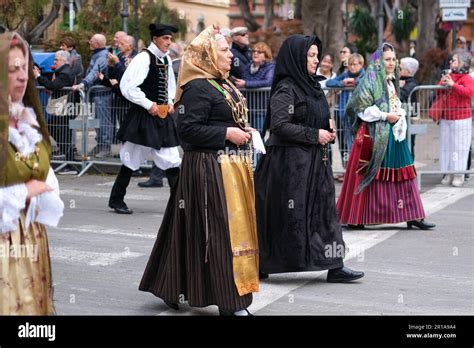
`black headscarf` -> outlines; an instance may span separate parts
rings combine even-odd
[[[307,71],[307,53],[312,45],[316,45],[318,48],[318,60],[321,59],[322,53],[321,40],[316,36],[294,35],[285,40],[278,54],[272,86],[271,96],[276,89],[277,84],[282,80],[288,77],[292,78],[294,83],[308,96],[313,95],[316,97],[320,97],[323,92],[319,84],[315,79],[315,76],[310,76]]]
[[[319,79],[326,79],[322,77],[319,78],[314,75],[309,75],[307,69],[307,53],[312,45],[318,46],[318,60],[321,60],[322,54],[322,47],[320,39],[316,36],[294,35],[287,38],[284,42],[278,54],[270,96],[267,109],[267,114],[263,129],[263,136],[269,127],[271,114],[270,103],[271,98],[276,90],[279,83],[284,79],[288,79],[302,91],[306,97],[307,101],[308,113],[314,115],[320,110],[314,110],[316,102],[323,97],[326,106],[327,104],[324,93],[319,83]],[[315,124],[315,118],[310,118],[308,126],[316,128],[321,128],[321,124]]]

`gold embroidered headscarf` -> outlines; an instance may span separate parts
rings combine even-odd
[[[28,80],[26,90],[22,101],[25,107],[30,107],[34,110],[40,129],[42,135],[47,144],[48,152],[50,152],[49,135],[46,123],[44,119],[33,73],[33,60],[28,45],[18,33],[14,32],[7,32],[0,35],[0,187],[5,187],[5,175],[7,163],[8,139],[9,117],[10,113],[8,72],[9,58],[9,53],[11,45],[14,39],[25,46],[26,58],[28,65]]]
[[[182,58],[178,79],[175,103],[179,101],[181,97],[184,85],[190,81],[197,78],[205,79],[214,78],[223,79],[227,78],[229,73],[218,69],[217,64],[217,55],[216,40],[220,39],[219,28],[213,25],[211,25],[200,33],[188,46],[185,51]]]

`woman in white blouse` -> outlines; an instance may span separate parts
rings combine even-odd
[[[395,51],[392,45],[385,43],[372,55],[366,75],[360,80],[347,105],[345,116],[352,125],[356,136],[350,153],[343,184],[337,205],[340,221],[349,228],[362,229],[365,225],[392,224],[406,222],[408,228],[430,229],[436,226],[424,220],[425,213],[416,181],[416,172],[413,159],[406,142],[406,113],[399,98],[399,69]]]
[[[0,291],[0,315],[45,315],[54,314],[50,260],[46,230],[44,225],[56,226],[63,213],[64,204],[59,197],[58,182],[50,166],[50,157],[51,147],[46,125],[40,109],[39,99],[35,87],[31,57],[27,44],[17,33],[10,32],[0,35],[0,69],[8,70],[0,74],[0,88],[6,93],[0,93]]]
[[[317,68],[316,75],[322,78],[318,79],[318,80],[321,87],[324,91],[325,95],[327,95],[329,91],[325,89],[327,80],[333,79],[336,77],[336,73],[333,71],[334,63],[334,59],[332,55],[333,54],[327,53],[322,56],[321,62],[319,63],[319,67]]]

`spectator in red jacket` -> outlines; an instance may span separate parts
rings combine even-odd
[[[450,90],[440,92],[438,98],[444,97],[444,109],[439,120],[440,128],[440,163],[442,171],[459,171],[466,170],[469,150],[471,142],[472,130],[472,122],[471,99],[474,95],[474,80],[469,74],[471,55],[467,51],[455,54],[450,62],[451,73],[444,75],[439,83],[441,85],[450,87]],[[464,174],[456,175],[446,175],[440,183],[457,187],[463,186],[464,181]]]

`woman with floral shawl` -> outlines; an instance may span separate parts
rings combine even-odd
[[[50,154],[51,148],[48,132],[41,110],[33,73],[33,62],[26,42],[15,32],[0,33],[0,315],[49,315],[54,314],[52,282],[48,241],[45,225],[56,226],[63,212],[64,205],[59,196],[58,182],[50,165]]]
[[[406,112],[402,107],[399,97],[399,71],[394,49],[390,44],[384,43],[380,49],[373,54],[366,74],[355,90],[346,107],[346,117],[351,118],[356,136],[352,147],[345,177],[337,204],[341,224],[347,224],[349,228],[362,228],[366,225],[407,222],[408,228],[417,227],[421,229],[430,229],[436,225],[424,221],[425,215],[419,191],[415,181],[416,173],[413,160],[406,141]]]
[[[256,230],[253,179],[249,153],[250,132],[255,130],[245,126],[247,111],[244,98],[234,85],[227,79],[230,70],[232,54],[226,40],[212,25],[199,34],[187,47],[181,63],[177,94],[178,128],[184,152],[178,183],[169,200],[158,235],[139,288],[162,298],[169,307],[177,310],[186,299],[191,307],[219,306],[220,315],[250,315],[246,308],[252,303],[252,292],[259,291],[258,266],[258,240]]]

